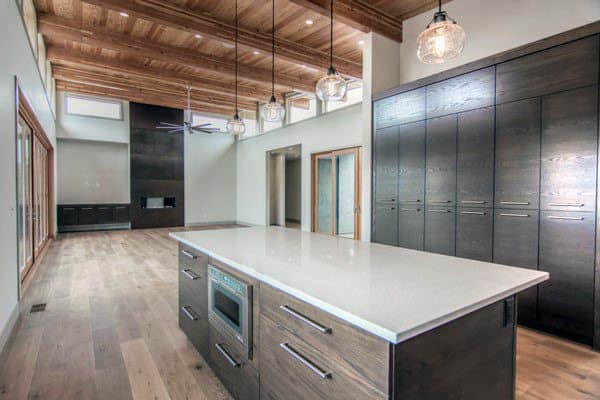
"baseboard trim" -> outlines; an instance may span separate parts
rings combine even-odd
[[[12,310],[8,320],[6,324],[0,333],[0,351],[4,350],[4,348],[12,333],[18,320],[19,314],[19,303],[17,302]]]
[[[219,225],[234,225],[238,224],[237,221],[230,220],[228,221],[216,221],[204,222],[200,222],[188,223],[184,225],[187,227],[201,227]]]
[[[84,225],[80,225],[58,226],[58,233],[79,232],[93,231],[112,230],[126,230],[131,229],[130,223],[118,223],[116,224],[102,224]]]

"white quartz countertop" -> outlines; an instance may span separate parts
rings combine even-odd
[[[392,343],[399,343],[549,279],[548,273],[370,243],[277,227],[252,227],[217,230],[195,231],[170,233],[172,237],[242,272],[315,306]]]

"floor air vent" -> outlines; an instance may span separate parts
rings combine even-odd
[[[30,312],[31,313],[33,313],[45,311],[46,307],[46,303],[39,303],[41,304],[36,304],[32,305]]]

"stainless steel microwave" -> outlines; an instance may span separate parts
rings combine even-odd
[[[208,301],[209,313],[209,321],[212,326],[225,336],[233,340],[248,351],[248,358],[252,359],[252,285],[245,282],[214,266],[208,265],[208,272],[209,277],[208,281],[209,297]]]

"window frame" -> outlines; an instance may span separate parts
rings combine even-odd
[[[72,93],[65,93],[64,100],[64,114],[74,116],[89,118],[101,119],[115,121],[123,121],[124,117],[123,106],[123,102],[119,100],[115,100],[100,98],[96,97]],[[111,104],[118,104],[119,108],[119,118],[107,117],[84,114],[79,113],[69,112],[68,102],[70,98],[92,101]]]

